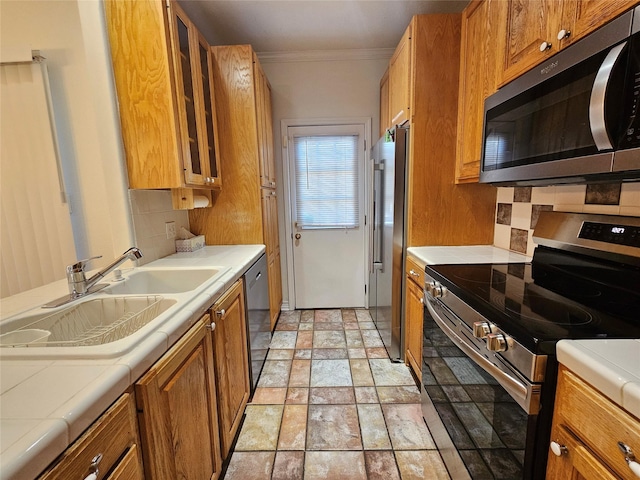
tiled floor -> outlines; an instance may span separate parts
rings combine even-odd
[[[247,407],[246,416],[225,476],[227,480],[277,479],[281,480],[450,479],[422,417],[419,391],[405,364],[391,363],[367,310],[345,309],[283,312],[273,335],[268,356],[252,401]]]

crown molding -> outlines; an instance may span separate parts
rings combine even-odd
[[[297,51],[285,52],[266,52],[256,53],[261,63],[311,62],[335,61],[372,60],[382,59],[383,60],[389,60],[394,52],[394,48],[378,48],[374,49],[364,49],[330,50]]]

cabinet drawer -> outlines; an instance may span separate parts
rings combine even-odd
[[[414,260],[412,258],[408,257],[406,261],[405,272],[408,278],[410,278],[422,288],[424,287],[425,275],[424,267],[420,265]]]
[[[558,399],[555,412],[558,417],[557,422],[565,427],[578,437],[586,446],[602,459],[619,475],[623,478],[635,478],[618,446],[618,442],[622,442],[631,448],[634,453],[640,452],[640,421],[612,402],[580,378],[564,368],[560,369],[558,384]]]
[[[70,479],[82,479],[93,472],[90,468],[92,461],[97,454],[102,454],[102,459],[98,465],[100,474],[98,478],[106,478],[106,475],[120,464],[119,460],[130,447],[135,447],[138,441],[135,407],[132,395],[126,392],[72,445],[65,451],[56,464],[41,476],[39,480]],[[128,463],[135,461],[138,465],[138,473],[140,469],[140,458],[137,450],[133,450],[135,457],[129,457]],[[130,465],[126,471],[133,471]],[[114,478],[123,478],[116,475]]]

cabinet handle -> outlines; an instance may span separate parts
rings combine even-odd
[[[95,456],[94,456],[89,467],[89,472],[92,472],[87,476],[86,476],[84,480],[97,480],[99,472],[98,466],[101,461],[103,457],[103,453],[99,453]]]
[[[557,39],[560,41],[564,39],[570,38],[571,32],[570,30],[561,29],[558,33],[557,35]]]
[[[224,308],[220,310],[215,312],[216,316],[220,317],[224,317],[225,313],[226,313]]]
[[[411,276],[418,277],[420,276],[420,274],[416,272],[415,272],[412,268],[409,272]]]
[[[553,454],[559,457],[563,455],[568,453],[568,448],[564,445],[562,445],[555,441],[550,442],[550,447]]]
[[[544,41],[540,44],[539,50],[541,51],[539,52],[544,52],[552,47],[552,43]]]
[[[620,450],[624,456],[627,463],[632,472],[635,476],[640,477],[640,463],[636,462],[635,456],[631,448],[623,442],[619,441],[618,446]]]
[[[205,328],[213,332],[214,331],[216,326],[215,322],[211,322],[210,324],[205,325]]]

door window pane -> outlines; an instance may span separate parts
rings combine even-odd
[[[358,135],[337,136],[326,135],[324,136],[294,136],[294,143],[296,178],[296,220],[298,228],[357,228],[359,223],[358,180]]]

